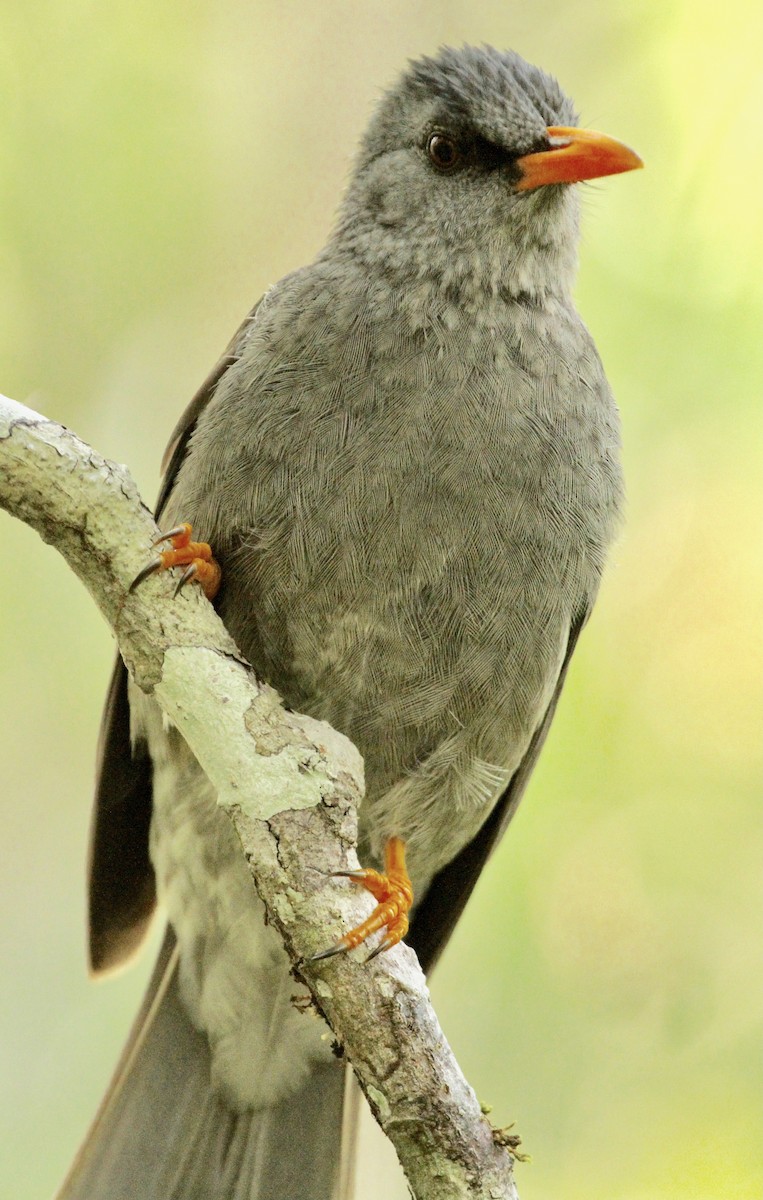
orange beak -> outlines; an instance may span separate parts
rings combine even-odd
[[[571,183],[615,174],[643,167],[642,159],[623,143],[598,132],[568,127],[547,127],[547,133],[551,148],[522,156],[515,161],[522,173],[520,181],[513,186],[515,191],[530,190],[551,183]]]

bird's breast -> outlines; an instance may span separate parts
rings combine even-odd
[[[414,325],[397,310],[379,316],[379,306],[350,306],[340,317],[329,304],[322,318],[313,304],[276,310],[277,324],[252,337],[248,359],[235,369],[197,435],[173,496],[171,517],[195,520],[220,552],[224,579],[219,603],[227,625],[253,664],[294,707],[327,720],[353,739],[365,757],[369,798],[381,797],[429,763],[432,787],[464,808],[490,802],[517,764],[552,694],[572,621],[594,596],[617,505],[616,434],[609,394],[591,343],[536,315],[518,323],[504,306],[478,326],[453,316]],[[226,438],[214,436],[216,421],[225,426]]]

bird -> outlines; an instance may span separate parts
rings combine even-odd
[[[370,869],[406,865],[404,895],[378,945],[382,950],[405,933],[427,972],[434,967],[490,854],[516,810],[550,725],[574,648],[592,610],[622,510],[619,416],[598,353],[572,299],[579,239],[579,182],[641,167],[641,159],[620,141],[579,127],[575,109],[554,78],[510,50],[464,45],[412,60],[380,99],[363,136],[334,227],[314,261],[273,285],[253,308],[184,413],[170,439],[156,515],[170,542],[146,569],[184,567],[182,580],[199,579],[258,677],[275,687],[288,707],[327,721],[355,742],[364,759],[366,792],[359,814],[359,857]],[[103,714],[90,865],[90,957],[96,975],[120,965],[139,947],[158,900],[168,916],[168,929],[149,989],[109,1092],[59,1195],[62,1200],[328,1200],[343,1194],[352,1147],[342,1135],[345,1069],[331,1051],[321,1023],[294,1010],[287,954],[265,916],[230,824],[189,747],[117,661]]]

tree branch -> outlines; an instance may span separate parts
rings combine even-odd
[[[257,889],[293,960],[295,977],[304,982],[348,1057],[378,1121],[393,1143],[417,1200],[453,1200],[464,1197],[517,1200],[509,1153],[498,1144],[439,1027],[416,956],[402,945],[365,965],[347,954],[311,967],[302,959],[333,941],[366,915],[369,899],[360,892],[326,877],[331,870],[356,866],[357,807],[362,796],[362,764],[355,746],[325,723],[283,710],[275,690],[258,682],[200,589],[188,587],[174,600],[172,580],[156,575],[130,595],[127,588],[145,561],[157,529],[126,469],[104,459],[69,431],[5,397],[0,397],[0,504],[58,549],[89,591],[114,632],[124,661],[140,688],[154,696],[200,762],[238,834]]]

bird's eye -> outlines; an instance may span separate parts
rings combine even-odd
[[[461,153],[457,143],[450,137],[434,132],[429,138],[427,144],[427,152],[432,163],[441,172],[451,171],[460,161]]]

